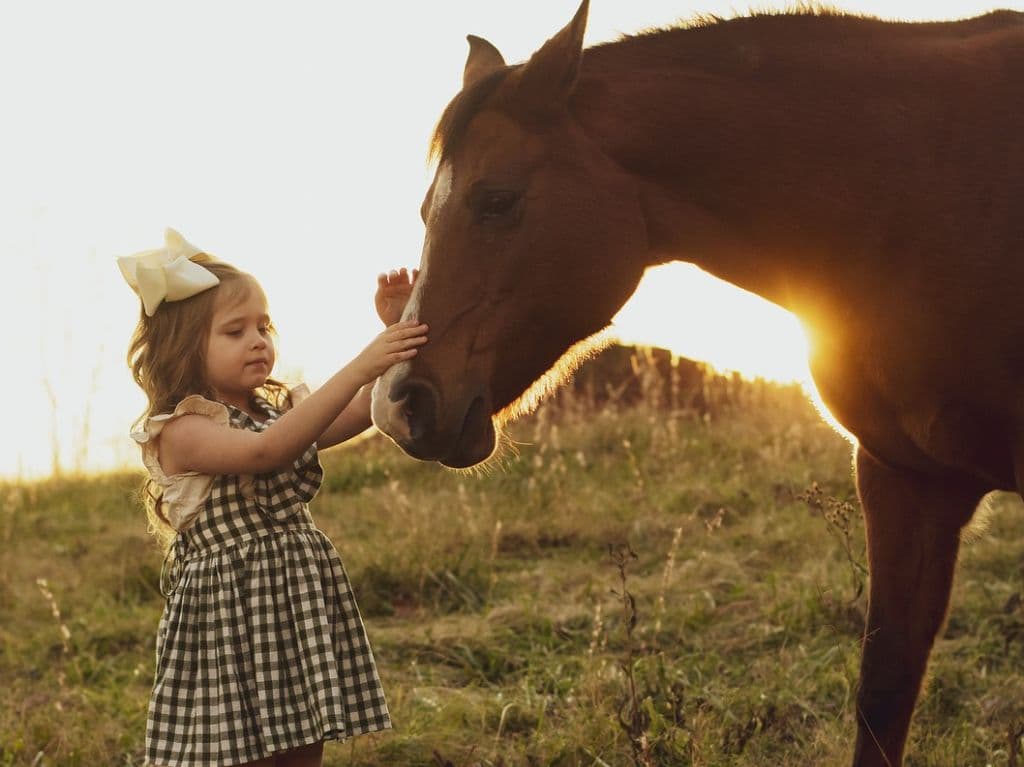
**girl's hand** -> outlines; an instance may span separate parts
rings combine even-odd
[[[378,275],[378,285],[375,297],[375,304],[378,315],[387,327],[399,322],[419,273],[417,269],[413,269],[411,275],[406,268]]]
[[[407,320],[390,326],[378,336],[350,363],[366,384],[374,380],[396,363],[409,359],[417,354],[417,348],[427,342],[427,326],[415,320]]]

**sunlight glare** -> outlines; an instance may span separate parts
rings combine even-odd
[[[648,269],[637,290],[613,321],[612,333],[624,343],[636,343],[668,348],[678,355],[705,362],[720,372],[738,372],[746,378],[763,378],[771,381],[808,383],[810,379],[807,363],[807,341],[802,327],[795,316],[774,304],[712,276],[692,264],[674,263]]]
[[[321,0],[287,6],[184,0],[169,6],[98,0],[62,6],[58,24],[49,3],[0,3],[0,105],[4,110],[4,139],[0,144],[0,252],[6,269],[0,284],[0,321],[5,333],[5,370],[19,397],[6,416],[0,451],[0,477],[43,477],[55,469],[82,472],[140,466],[127,429],[145,406],[123,359],[140,307],[116,269],[115,257],[159,246],[165,226],[174,227],[199,247],[252,273],[262,282],[281,336],[278,377],[318,385],[361,350],[380,329],[371,303],[377,272],[418,264],[424,230],[417,211],[431,176],[426,160],[428,141],[439,114],[461,85],[468,32],[494,41],[509,62],[522,61],[572,17],[579,0],[515,5],[462,0],[405,5],[331,3]],[[796,319],[773,305],[682,264],[652,269],[613,325],[623,341],[663,346],[722,370],[781,381],[807,381],[806,344]],[[586,38],[588,45],[707,12],[727,18],[748,10],[729,1],[593,0]],[[852,0],[843,7],[889,18],[959,18],[991,9],[982,1]]]

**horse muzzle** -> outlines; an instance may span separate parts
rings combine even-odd
[[[425,461],[435,461],[452,468],[464,468],[483,462],[495,451],[496,435],[491,416],[490,399],[485,391],[470,389],[446,403],[437,387],[429,380],[409,374],[406,368],[378,380],[374,388],[371,412],[374,424],[410,456]]]

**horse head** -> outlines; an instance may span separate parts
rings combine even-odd
[[[486,40],[471,36],[461,92],[450,102],[439,121],[432,148],[438,168],[420,210],[426,230],[419,277],[405,314],[429,324],[429,341],[413,360],[394,367],[375,384],[372,412],[375,424],[410,455],[456,467],[470,466],[489,458],[496,444],[496,424],[527,409],[545,378],[574,345],[603,329],[635,289],[644,269],[639,257],[647,236],[634,181],[585,135],[569,109],[579,80],[588,5],[585,0],[572,21],[522,64],[508,67],[498,50]]]

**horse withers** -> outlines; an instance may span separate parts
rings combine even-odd
[[[430,324],[430,341],[413,360],[391,369],[374,387],[374,422],[411,456],[460,468],[487,460],[501,423],[525,409],[557,381],[577,345],[604,328],[633,292],[647,266],[683,259],[795,312],[810,334],[811,368],[820,395],[838,421],[856,437],[856,480],[866,522],[872,584],[857,703],[855,766],[898,765],[930,651],[946,613],[962,530],[987,491],[1020,489],[1024,478],[1024,313],[1019,309],[1024,266],[1024,14],[1002,11],[958,22],[894,23],[831,12],[761,15],[651,32],[583,50],[588,3],[584,1],[573,20],[522,64],[509,66],[491,43],[472,36],[462,88],[440,118],[432,148],[438,169],[421,209],[426,228],[420,276],[406,313]]]

